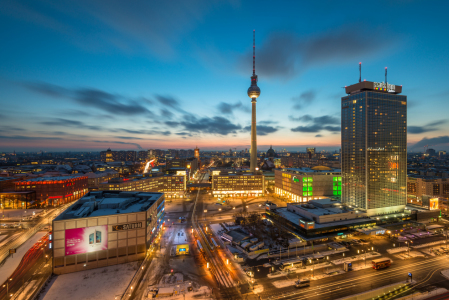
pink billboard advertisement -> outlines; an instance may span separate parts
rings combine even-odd
[[[83,254],[83,253],[99,251],[100,250],[106,250],[108,246],[108,225],[102,225],[100,226],[87,227],[83,228],[69,229],[65,230],[65,255]]]

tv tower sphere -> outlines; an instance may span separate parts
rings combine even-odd
[[[248,89],[247,93],[248,95],[251,99],[256,98],[258,98],[260,95],[260,89],[257,85],[257,75],[251,77],[251,85]],[[255,77],[254,79],[252,78]]]

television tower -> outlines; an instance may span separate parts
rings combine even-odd
[[[255,172],[257,164],[257,140],[256,117],[256,105],[257,101],[256,100],[260,95],[260,89],[257,85],[258,78],[255,72],[255,29],[253,32],[253,73],[251,77],[251,85],[248,89],[247,94],[251,99],[252,107],[251,130],[251,146],[250,169],[251,172]]]

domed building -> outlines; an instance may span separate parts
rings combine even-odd
[[[270,144],[270,147],[267,152],[266,155],[267,158],[274,158],[276,155],[275,151]]]

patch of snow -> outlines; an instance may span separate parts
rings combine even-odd
[[[277,280],[279,281],[274,281],[270,283],[275,286],[277,288],[283,288],[294,285],[295,284],[295,280]]]
[[[387,252],[391,254],[394,253],[402,252],[407,251],[408,251],[408,247],[397,247],[395,248],[387,249]]]
[[[60,300],[62,295],[65,300],[92,299],[100,300],[107,299],[114,299],[116,296],[124,293],[128,285],[138,268],[140,262],[133,262],[122,264],[89,270],[59,275],[43,299],[44,300]]]
[[[345,262],[350,262],[355,261],[362,260],[366,257],[367,260],[373,257],[380,256],[381,256],[381,254],[376,252],[371,252],[364,254],[360,254],[353,256],[347,256],[347,257],[331,261],[331,263],[335,265],[342,264]]]
[[[408,295],[404,297],[399,298],[396,300],[412,300],[427,299],[431,297],[439,295],[444,293],[447,292],[447,289],[443,288],[438,288],[431,291],[423,292],[419,292]]]

